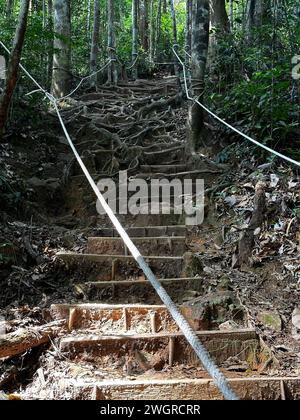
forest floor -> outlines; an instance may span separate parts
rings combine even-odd
[[[248,315],[249,319],[271,350],[272,358],[263,375],[300,376],[300,324],[295,309],[299,307],[300,287],[300,232],[299,228],[300,208],[300,178],[294,169],[278,161],[272,162],[255,154],[255,150],[235,137],[231,137],[210,121],[207,125],[207,139],[199,154],[198,167],[219,169],[208,189],[206,218],[204,224],[190,231],[190,250],[197,255],[202,267],[200,275],[208,275],[215,279],[209,283],[207,294],[213,292],[225,279]],[[0,218],[0,327],[7,334],[21,328],[41,325],[49,320],[49,306],[54,303],[73,303],[85,301],[83,297],[75,293],[73,284],[83,273],[71,271],[56,255],[59,250],[85,252],[87,236],[95,236],[99,227],[96,212],[96,201],[82,184],[82,177],[64,138],[54,114],[38,109],[39,120],[25,122],[7,136],[7,144],[0,144],[0,185],[1,193]],[[156,164],[162,161],[179,162],[183,161],[187,105],[178,94],[174,78],[152,80],[130,85],[121,85],[114,91],[109,87],[100,88],[97,93],[86,93],[63,104],[62,113],[72,137],[93,176],[116,175],[119,170],[129,169],[129,174],[136,175],[141,164]],[[40,365],[49,370],[49,358],[55,349],[55,343],[36,348],[20,356],[3,360],[0,365],[0,389],[9,392],[17,392],[39,379],[38,372]],[[265,182],[267,207],[263,226],[256,232],[251,268],[238,267],[236,263],[237,246],[241,232],[246,229],[253,210],[255,187],[258,181]]]

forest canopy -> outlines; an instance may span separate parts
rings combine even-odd
[[[210,0],[210,42],[206,75],[205,101],[216,113],[247,133],[274,147],[279,147],[294,158],[299,158],[299,98],[298,61],[300,30],[300,3],[293,0],[280,1],[276,0],[221,1]],[[23,63],[42,85],[50,89],[53,76],[53,55],[61,42],[69,46],[70,62],[67,77],[71,85],[76,85],[82,76],[90,75],[91,69],[99,69],[112,57],[117,60],[117,70],[122,78],[125,71],[131,78],[136,72],[141,76],[148,76],[158,70],[162,63],[171,63],[175,61],[172,49],[175,42],[182,57],[189,66],[190,36],[187,27],[190,23],[187,13],[189,2],[182,0],[136,0],[137,28],[136,39],[133,39],[133,4],[131,0],[68,1],[64,2],[70,9],[70,25],[66,32],[58,32],[53,18],[54,0],[31,0],[30,5],[28,25],[22,56]],[[18,17],[20,2],[16,0],[0,0],[0,39],[11,48]],[[18,90],[14,98],[22,97],[32,85],[26,77],[20,73]],[[176,37],[174,41],[174,24],[171,4],[175,8]],[[98,73],[98,82],[106,82],[106,74]],[[26,99],[34,103],[41,99],[35,96]],[[108,13],[111,7],[113,14]]]

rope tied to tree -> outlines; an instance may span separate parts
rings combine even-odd
[[[192,97],[190,94],[188,84],[186,67],[184,63],[179,56],[174,48],[173,51],[183,69],[184,79],[184,83],[187,99],[197,104],[202,108],[209,114],[222,124],[231,130],[243,137],[247,140],[259,147],[280,158],[300,168],[300,162],[297,161],[282,154],[252,138],[230,124],[228,123],[213,112],[207,107],[197,99]]]

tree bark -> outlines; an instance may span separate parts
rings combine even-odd
[[[114,7],[114,0],[108,0],[108,54],[111,61],[111,63],[108,69],[108,83],[116,85],[118,82],[118,75],[116,65],[116,53],[115,36]]]
[[[19,66],[27,26],[27,22],[29,6],[29,0],[22,0],[18,20],[18,24],[15,35],[13,46],[8,64],[7,75],[4,88],[0,98],[0,139],[2,138],[4,131],[8,113],[10,105],[14,90],[16,86]]]
[[[254,203],[254,208],[252,216],[250,223],[248,227],[242,235],[240,239],[239,246],[239,256],[238,261],[240,266],[246,267],[252,264],[251,257],[255,240],[255,233],[256,229],[260,228],[263,222],[265,217],[266,205],[266,198],[265,191],[266,185],[262,182],[257,182]]]
[[[155,37],[154,54],[154,58],[157,59],[157,53],[159,46],[161,34],[161,25],[162,7],[162,0],[158,0],[158,5],[156,19]]]
[[[192,21],[191,54],[192,95],[200,101],[202,101],[202,97],[204,90],[204,79],[208,53],[209,31],[209,0],[193,0]],[[204,126],[204,116],[202,108],[197,104],[193,103],[189,108],[188,123],[188,144],[189,152],[195,153],[200,143],[202,131]]]
[[[138,55],[138,0],[132,0],[132,66],[133,64],[132,72],[132,76],[135,81],[138,78],[138,74],[137,63],[136,63]]]
[[[171,13],[172,20],[173,40],[173,47],[177,54],[179,53],[178,37],[177,30],[177,25],[175,9],[174,4],[174,0],[169,0],[170,9]],[[180,85],[180,76],[179,65],[178,60],[176,55],[174,53],[174,63],[175,61],[174,68],[175,74],[178,79]]]
[[[140,0],[140,9],[139,7],[140,15],[140,30],[141,44],[144,50],[144,51],[148,51],[148,38],[147,34],[148,28],[148,21],[147,4],[147,0]]]
[[[149,57],[150,67],[153,68],[154,64],[154,44],[155,40],[154,35],[155,34],[154,29],[154,21],[153,17],[154,7],[154,0],[150,0],[149,22],[150,26],[149,43]]]
[[[47,84],[50,88],[51,86],[53,67],[53,58],[54,42],[54,38],[51,34],[51,37],[48,42],[47,66],[47,79],[48,77]],[[52,0],[48,0],[47,15],[47,28],[49,32],[49,33],[53,33],[53,2]]]
[[[53,7],[54,5],[54,31],[59,37],[55,36],[54,43],[55,52],[53,58],[52,92],[55,97],[60,98],[68,94],[70,87],[71,61],[71,23],[70,4],[70,0],[54,0]]]
[[[192,0],[186,0],[186,18],[185,37],[185,50],[187,54],[186,55],[186,63],[190,63],[189,56],[191,53],[191,34],[192,26],[191,22],[192,16]]]
[[[7,18],[9,18],[13,15],[12,14],[14,7],[14,0],[7,0],[6,9],[6,14]]]
[[[90,70],[91,74],[95,73],[97,71],[97,62],[99,50],[99,46],[100,24],[100,0],[95,0],[94,5],[94,20],[93,31],[91,47],[90,60]],[[95,75],[91,77],[91,87],[95,87],[97,83],[97,75],[95,74]]]
[[[229,5],[229,14],[230,28],[232,32],[234,29],[234,0],[230,0]]]
[[[229,33],[230,27],[229,21],[226,9],[225,0],[210,0],[210,31],[211,33],[209,41],[209,64],[211,65],[215,60],[217,55],[217,51],[219,40],[223,40],[225,34]]]
[[[30,349],[46,343],[50,341],[50,339],[58,335],[61,330],[61,328],[64,324],[64,321],[57,321],[40,327],[36,327],[24,329],[20,329],[12,333],[0,336],[0,358],[13,357],[19,354],[21,354]]]

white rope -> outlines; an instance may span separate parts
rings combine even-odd
[[[131,65],[130,67],[126,67],[126,70],[130,70],[134,68],[139,58],[139,55],[137,54],[135,59]]]
[[[230,129],[246,139],[251,142],[257,146],[282,159],[299,167],[300,167],[300,162],[297,161],[282,154],[250,137],[222,119],[209,109],[205,105],[201,103],[196,99],[190,96],[187,80],[186,70],[185,65],[173,47],[173,52],[177,57],[179,62],[183,68],[184,77],[184,81],[187,98],[195,103],[196,103],[217,120]]]
[[[90,75],[83,78],[82,78],[80,82],[74,90],[67,95],[61,98],[58,98],[57,101],[61,101],[71,96],[78,90],[85,80],[87,80],[91,78],[97,74],[105,70],[109,65],[112,61],[111,58],[103,67]],[[20,67],[24,72],[33,82],[39,89],[31,92],[26,95],[27,96],[36,93],[40,91],[44,93],[48,98],[49,99],[48,95],[50,95],[55,101],[55,98],[48,92],[43,88],[41,86],[21,64],[19,64]],[[4,48],[7,53],[10,54],[10,52],[8,48],[4,45],[2,41],[0,41],[0,45]]]
[[[85,81],[93,77],[99,73],[103,71],[110,65],[113,60],[111,59],[108,60],[108,61],[102,68],[91,74],[90,75],[83,78],[81,80],[75,89],[73,90],[67,95],[63,97],[58,99],[58,101],[61,101],[70,97],[78,90],[83,83]]]
[[[191,327],[175,304],[171,299],[142,256],[117,218],[99,190],[77,151],[66,128],[57,105],[58,101],[44,89],[39,84],[21,65],[22,70],[26,73],[39,89],[45,93],[45,95],[54,106],[59,120],[65,135],[72,150],[81,168],[97,197],[119,234],[123,241],[159,296],[162,301],[166,306],[175,321],[197,355],[203,366],[206,369],[225,398],[229,400],[239,400],[235,393],[231,388],[225,376],[220,371],[208,352],[199,339],[196,333]]]

